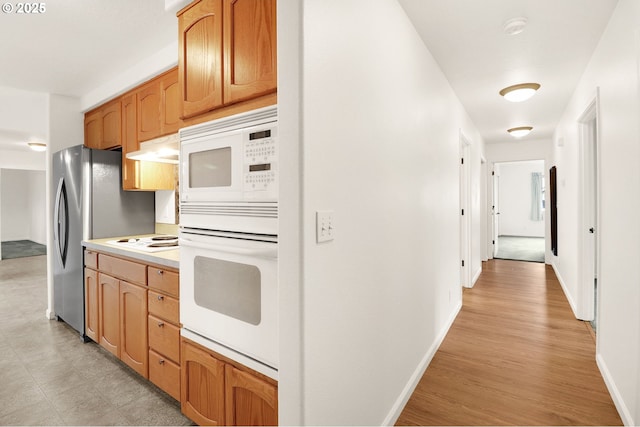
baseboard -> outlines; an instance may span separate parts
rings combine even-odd
[[[605,362],[600,354],[596,354],[596,359],[597,365],[604,380],[606,386],[610,394],[618,412],[625,426],[633,426],[637,425],[634,421],[630,413],[621,396],[609,371]]]
[[[391,426],[395,424],[430,363],[443,341],[462,307],[462,302],[460,301],[453,311],[445,326],[425,355],[417,367],[389,412],[382,425],[387,426]]]
[[[481,265],[476,272],[473,277],[471,287],[473,287],[479,278],[482,272],[482,265]]]
[[[552,267],[558,280],[565,295],[569,303],[575,318],[579,319],[577,308],[574,301],[565,284],[565,283],[557,269],[555,263],[551,263]]]

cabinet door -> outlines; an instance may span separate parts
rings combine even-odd
[[[119,302],[120,302],[119,287],[119,280],[104,274],[98,273],[99,309],[99,344],[119,358],[120,327]]]
[[[191,117],[211,110],[223,104],[222,61],[222,0],[201,0],[182,12],[178,17],[179,37],[179,84],[181,91],[181,109],[182,117]]]
[[[253,98],[276,91],[277,83],[276,22],[276,0],[224,0],[224,62],[225,66],[224,79],[224,103],[228,104]]]
[[[123,97],[121,106],[122,116],[121,122],[122,132],[122,169],[123,189],[128,190],[139,189],[136,172],[137,166],[137,161],[125,158],[127,153],[137,151],[139,147],[136,124],[137,119],[136,106],[136,94],[130,94]]]
[[[128,365],[142,376],[148,379],[148,350],[147,327],[147,289],[121,280],[120,286],[120,357],[122,361]]]
[[[121,140],[121,105],[119,99],[109,103],[102,108],[102,143],[100,148],[105,149],[110,149],[119,147],[122,145]]]
[[[160,79],[161,97],[161,122],[162,134],[165,135],[172,134],[177,132],[181,126],[182,122],[180,118],[180,88],[178,80],[178,75],[177,69],[173,70]]]
[[[182,351],[181,378],[181,409],[184,414],[199,425],[225,425],[224,385],[225,375],[224,363],[216,359],[206,352],[194,346],[183,340],[181,347]]]
[[[143,86],[137,93],[137,106],[138,130],[137,135],[140,142],[155,138],[161,136],[161,92],[159,80],[154,80]]]
[[[99,342],[99,320],[98,273],[94,270],[85,268],[84,274],[85,288],[85,332],[87,337],[91,338],[94,342]]]
[[[277,387],[246,372],[241,371],[230,365],[225,365],[226,397],[226,425],[257,426],[278,425],[278,406]]]
[[[100,110],[91,112],[85,115],[84,126],[84,136],[85,140],[84,145],[88,147],[97,149],[101,148],[102,142],[102,114]]]

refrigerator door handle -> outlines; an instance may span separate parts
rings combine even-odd
[[[56,198],[54,212],[54,228],[53,232],[54,236],[54,244],[59,260],[64,269],[66,263],[68,244],[68,231],[69,227],[68,220],[68,203],[64,178],[60,178],[56,193]]]

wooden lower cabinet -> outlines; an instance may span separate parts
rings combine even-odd
[[[226,425],[254,426],[278,425],[278,400],[276,387],[244,371],[239,370],[230,365],[225,365],[225,378],[226,388],[225,392],[226,410]]]
[[[180,366],[162,355],[152,350],[149,350],[149,380],[151,381],[179,402],[181,398],[180,393]]]
[[[182,393],[181,398],[182,412],[199,425],[278,425],[277,410],[277,386],[273,380],[268,381],[259,374],[254,374],[245,369],[239,369],[227,361],[219,360],[215,354],[192,342],[183,338],[181,344],[182,375],[181,382]]]
[[[121,280],[120,285],[120,340],[121,344],[120,353],[120,359],[129,366],[145,378],[148,378],[148,355],[147,322],[147,289]]]
[[[99,297],[98,274],[94,269],[85,268],[84,278],[85,298],[85,335],[97,343],[100,335],[99,328]]]
[[[110,254],[85,250],[85,334],[117,357],[139,374],[151,381],[175,399],[180,400],[181,371],[180,362],[179,283],[179,275],[177,271],[149,265],[136,260]],[[148,274],[155,275],[148,281]]]
[[[99,309],[99,338],[98,343],[115,356],[120,357],[120,312],[119,308],[120,302],[120,284],[119,280],[106,274],[98,273]]]

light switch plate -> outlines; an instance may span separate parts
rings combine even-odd
[[[333,211],[316,211],[316,237],[317,243],[320,243],[330,241],[334,239],[334,231]]]

